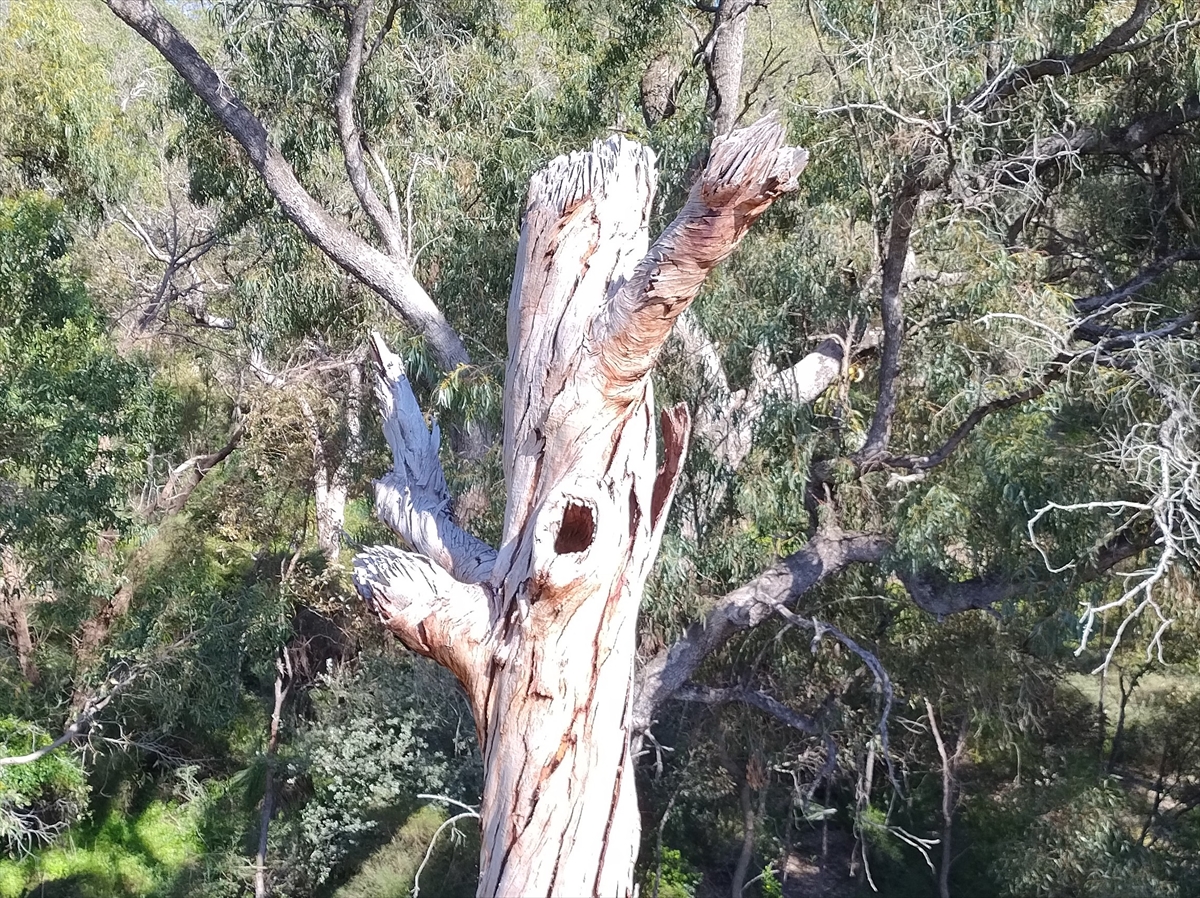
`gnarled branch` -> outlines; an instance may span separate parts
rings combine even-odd
[[[792,728],[809,735],[820,735],[822,730],[816,719],[793,710],[775,698],[759,690],[754,690],[743,687],[714,687],[685,683],[672,696],[675,700],[713,705],[737,702],[757,708]]]
[[[489,632],[489,590],[485,585],[461,583],[425,556],[391,547],[377,546],[365,549],[355,557],[353,579],[356,589],[389,630],[409,648],[436,661],[451,670],[466,689],[477,717],[486,704],[479,693],[484,668],[491,653],[486,644]]]
[[[851,564],[880,561],[890,547],[890,541],[883,534],[851,532],[829,529],[815,535],[804,548],[789,556],[754,579],[718,600],[702,621],[692,625],[673,645],[661,651],[644,666],[638,675],[633,710],[633,732],[644,730],[651,724],[655,709],[688,681],[704,660],[737,633],[755,626],[773,614],[777,607],[793,601],[818,584]]]
[[[495,550],[457,525],[451,516],[451,498],[438,455],[440,432],[436,422],[427,428],[399,357],[392,353],[378,334],[373,334],[371,344],[378,368],[375,391],[380,408],[385,436],[393,453],[393,470],[375,482],[376,515],[419,552],[433,560],[458,581],[468,583],[481,582],[489,577],[496,558]]]
[[[611,297],[606,314],[593,333],[602,348],[605,373],[612,384],[628,384],[638,381],[653,367],[659,351],[674,322],[695,297],[709,272],[735,249],[753,222],[779,197],[796,189],[798,176],[808,161],[807,151],[784,145],[784,130],[776,118],[769,116],[750,126],[714,140],[709,162],[677,217],[661,235],[628,280]]]
[[[1008,156],[984,168],[978,179],[985,200],[993,187],[1021,188],[1050,171],[1055,171],[1077,157],[1131,154],[1188,123],[1200,120],[1200,95],[1192,94],[1164,109],[1144,114],[1122,126],[1104,128],[1086,125],[1073,127],[1069,130],[1036,139],[1016,155]]]
[[[1138,0],[1128,19],[1118,25],[1101,40],[1087,50],[1071,55],[1050,55],[1028,62],[980,87],[957,106],[952,117],[957,119],[966,114],[978,114],[984,112],[1036,82],[1049,77],[1079,74],[1094,68],[1117,54],[1130,52],[1143,46],[1142,42],[1132,43],[1133,38],[1139,33],[1155,10],[1154,0]]]

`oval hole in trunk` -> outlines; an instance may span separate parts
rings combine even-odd
[[[555,541],[554,550],[560,555],[583,552],[589,548],[594,538],[594,519],[592,509],[588,506],[572,502],[565,507],[560,528]]]

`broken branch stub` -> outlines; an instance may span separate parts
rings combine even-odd
[[[798,177],[808,162],[807,150],[785,146],[783,128],[773,114],[750,126],[714,140],[708,164],[692,188],[687,202],[670,226],[660,236],[628,282],[619,286],[610,300],[597,340],[605,344],[606,372],[614,384],[632,383],[649,372],[674,322],[696,296],[709,272],[732,253],[753,223],[777,198],[798,188]]]
[[[771,118],[716,142],[710,163],[683,211],[649,251],[648,227],[655,179],[653,151],[618,136],[554,160],[531,180],[509,308],[503,463],[507,494],[502,540],[497,554],[461,530],[449,517],[449,497],[437,458],[437,429],[427,430],[395,357],[375,341],[384,376],[378,391],[395,468],[377,486],[380,515],[423,555],[373,549],[356,558],[356,584],[391,629],[410,647],[449,666],[469,690],[484,758],[480,895],[630,895],[640,829],[629,741],[637,612],[686,454],[691,422],[685,405],[662,412],[664,463],[657,469],[651,370],[674,319],[694,299],[708,270],[732,251],[752,222],[776,197],[792,189],[807,154],[784,146],[781,125]]]

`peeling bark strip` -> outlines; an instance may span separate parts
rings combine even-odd
[[[396,357],[376,337],[375,348],[382,374],[378,392],[395,469],[376,483],[377,513],[422,555],[378,546],[355,558],[355,581],[360,592],[407,646],[448,666],[468,688],[487,771],[482,806],[481,896],[632,896],[639,828],[630,746],[636,617],[687,450],[691,421],[685,405],[662,412],[664,463],[657,471],[650,372],[675,318],[692,302],[709,270],[732,252],[753,221],[777,197],[793,189],[807,153],[783,146],[783,129],[775,119],[768,119],[715,142],[710,163],[680,215],[648,251],[648,222],[655,180],[652,151],[618,136],[552,162],[531,180],[509,309],[503,466],[508,486],[503,538],[497,553],[460,529],[449,516],[449,495],[437,458],[438,428],[427,428]]]

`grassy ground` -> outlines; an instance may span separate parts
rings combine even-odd
[[[18,860],[0,859],[0,898],[19,898],[28,894],[44,898],[61,895],[76,898],[145,898],[162,893],[186,867],[199,861],[201,850],[195,815],[188,807],[154,801],[132,817],[113,809],[103,818],[74,829],[52,848]]]

